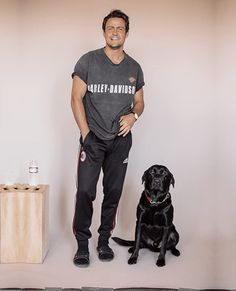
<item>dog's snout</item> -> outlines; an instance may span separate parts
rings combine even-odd
[[[154,180],[154,184],[159,185],[161,184],[160,180]]]
[[[162,187],[162,183],[161,179],[157,178],[154,178],[152,182],[152,186],[154,189],[161,188]]]
[[[156,184],[160,184],[161,183],[161,179],[159,178],[155,178],[153,179]]]

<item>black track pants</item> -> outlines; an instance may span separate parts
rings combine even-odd
[[[78,186],[76,196],[75,213],[73,223],[73,231],[75,236],[78,241],[82,241],[87,240],[91,237],[91,233],[89,229],[91,224],[93,211],[93,202],[96,197],[96,189],[101,169],[103,170],[103,195],[104,193],[101,212],[101,224],[98,230],[99,234],[99,240],[104,242],[108,240],[114,227],[115,218],[118,205],[121,195],[128,162],[128,156],[132,143],[132,137],[130,132],[126,137],[118,136],[113,140],[105,141],[98,138],[91,130],[86,137],[84,143],[82,144],[78,163]]]

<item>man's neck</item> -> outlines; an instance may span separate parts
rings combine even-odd
[[[108,46],[107,45],[104,49],[105,54],[106,54],[111,61],[116,64],[119,64],[124,58],[124,54],[125,56],[123,49],[123,47],[122,47],[118,49],[113,49]]]

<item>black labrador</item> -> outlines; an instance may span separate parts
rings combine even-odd
[[[173,176],[166,166],[158,165],[153,165],[143,173],[142,182],[144,185],[144,189],[137,207],[137,211],[136,215],[137,217],[135,233],[135,241],[129,241],[121,239],[117,237],[113,237],[113,240],[119,244],[125,246],[133,246],[128,250],[132,254],[128,261],[128,264],[136,264],[140,248],[147,248],[154,252],[160,252],[156,264],[160,267],[165,265],[165,255],[167,250],[170,250],[173,255],[179,256],[180,252],[176,248],[176,246],[179,241],[179,235],[173,223],[173,217],[174,209],[171,200],[171,196],[169,192],[170,184],[174,187],[175,181]]]

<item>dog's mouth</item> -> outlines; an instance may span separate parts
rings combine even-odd
[[[161,182],[159,181],[153,181],[151,185],[151,189],[154,190],[156,190],[163,191],[163,187]]]

